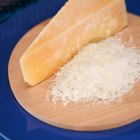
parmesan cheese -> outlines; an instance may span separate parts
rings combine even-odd
[[[75,54],[77,54],[80,49],[90,42],[95,42],[115,34],[128,25],[127,18],[126,9],[124,0],[69,0],[48,24],[44,29],[37,37],[21,57],[20,60],[20,64],[24,80],[26,82],[30,85],[35,85],[44,80],[48,78],[58,71],[60,67],[65,65]]]
[[[140,80],[140,52],[133,46],[130,47],[130,42],[128,45],[124,45],[121,40],[116,38],[117,37],[112,37],[98,43],[89,44],[82,50],[69,62],[56,73],[56,77],[53,83],[50,88],[53,99],[55,103],[60,100],[66,105],[70,102],[74,102],[77,103],[81,102],[85,103],[90,102],[94,102],[95,100],[100,101],[106,102],[110,101],[114,101],[118,99],[121,99],[123,95],[129,93],[133,86],[136,81]]]

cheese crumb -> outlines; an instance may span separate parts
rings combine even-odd
[[[119,39],[115,37],[112,37],[98,43],[89,44],[82,50],[70,61],[55,74],[55,79],[50,87],[51,95],[55,104],[56,103],[61,100],[64,106],[71,102],[79,103],[80,102],[86,103],[105,102],[116,101],[121,100],[124,95],[130,92],[136,81],[140,80],[140,52],[133,46],[130,47],[130,43],[127,45]]]

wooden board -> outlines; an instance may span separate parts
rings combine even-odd
[[[125,125],[134,121],[140,119],[140,82],[137,83],[134,88],[134,94],[128,95],[124,97],[124,101],[120,103],[112,103],[105,105],[101,104],[96,106],[89,106],[81,104],[76,104],[72,103],[65,107],[64,108],[60,101],[55,108],[52,101],[45,101],[46,96],[48,87],[51,82],[52,77],[33,87],[31,87],[24,82],[23,79],[20,67],[19,62],[20,57],[38,34],[45,26],[49,21],[44,21],[46,22],[41,23],[32,29],[26,34],[25,34],[17,44],[11,56],[9,63],[9,79],[10,83],[13,93],[17,100],[23,108],[35,117],[42,121],[52,125],[57,126],[63,128],[74,130],[88,131],[103,130],[119,127]],[[123,31],[122,36],[124,39],[128,39],[128,34],[131,34],[134,38],[135,43],[140,50],[140,18],[136,16],[129,14],[129,26]]]

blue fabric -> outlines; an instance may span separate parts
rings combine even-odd
[[[103,140],[122,140],[126,139],[129,140],[133,139],[140,140],[140,120],[137,121],[126,126],[106,131],[92,132],[86,132],[70,131],[54,127],[49,125],[42,122],[30,115],[24,110],[22,108],[17,102],[14,97],[11,90],[8,79],[8,63],[11,53],[19,39],[30,29],[37,24],[46,19],[54,15],[60,8],[64,4],[66,0],[40,0],[39,2],[28,7],[23,10],[2,24],[0,26],[0,139],[4,139],[4,137],[11,138],[9,139],[16,140],[58,140],[56,139],[65,140],[72,140],[81,139],[96,140],[94,139]],[[140,15],[140,0],[126,0],[128,9],[128,11]]]

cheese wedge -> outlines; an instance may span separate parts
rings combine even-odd
[[[52,75],[56,72],[76,54],[81,49],[88,43],[98,41],[114,34],[124,28],[127,24],[127,20],[126,9],[124,0],[69,0],[43,30],[33,42],[22,56],[20,60],[21,69],[23,74],[24,81],[30,85],[34,85],[46,79]]]

